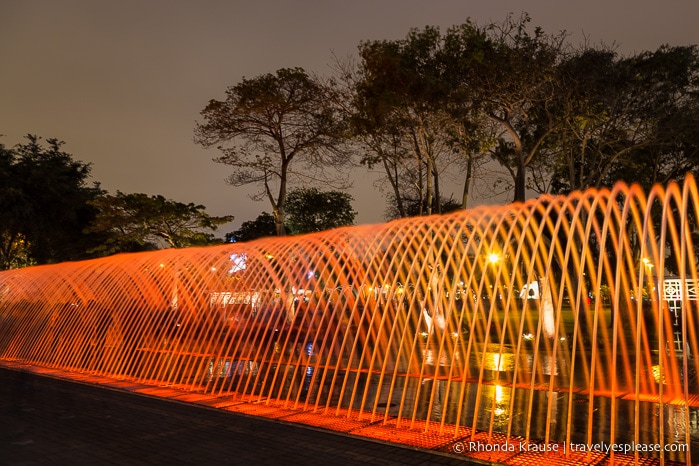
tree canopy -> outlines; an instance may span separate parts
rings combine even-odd
[[[642,183],[647,188],[699,169],[695,130],[699,112],[699,54],[697,46],[660,47],[657,51],[623,57],[610,47],[585,44],[576,47],[567,42],[567,33],[548,34],[538,27],[531,27],[531,18],[525,14],[518,18],[508,16],[504,22],[480,26],[469,21],[443,32],[434,27],[410,30],[404,39],[364,42],[359,47],[360,61],[354,70],[342,70],[354,95],[352,129],[366,165],[383,167],[388,184],[387,196],[401,216],[409,215],[406,205],[419,199],[418,214],[428,214],[438,209],[441,179],[444,173],[456,173],[464,178],[462,207],[466,207],[471,181],[483,176],[485,161],[495,162],[509,175],[498,180],[511,186],[513,201],[524,201],[529,193],[565,193],[571,190],[614,185],[617,180]]]
[[[141,251],[165,246],[180,247],[221,243],[212,233],[219,226],[233,220],[232,216],[214,217],[207,214],[203,205],[186,204],[166,199],[161,195],[125,194],[118,192],[115,197],[100,188],[98,182],[88,186],[91,165],[76,160],[63,149],[64,142],[57,139],[46,139],[45,144],[39,136],[27,135],[24,142],[10,149],[0,143],[0,270],[34,265],[86,259],[121,252]]]
[[[31,265],[83,259],[93,256],[86,250],[101,239],[96,235],[84,235],[83,230],[95,215],[95,210],[87,203],[102,193],[98,185],[89,186],[87,182],[90,174],[90,165],[73,159],[72,155],[62,150],[64,142],[57,139],[47,139],[45,145],[37,135],[26,135],[26,142],[9,149],[0,144],[0,270]]]
[[[249,241],[260,238],[272,236],[276,235],[276,228],[274,216],[266,212],[262,212],[255,220],[243,222],[238,230],[230,233],[226,234],[226,242],[240,242]]]
[[[390,188],[388,197],[394,200],[400,216],[408,216],[407,199],[418,200],[418,214],[440,213],[441,183],[448,169],[463,164],[459,146],[454,143],[454,135],[459,129],[459,122],[449,117],[445,109],[449,86],[444,74],[442,39],[438,28],[428,27],[423,30],[412,29],[404,40],[362,42],[359,47],[360,62],[358,72],[346,74],[354,93],[354,109],[351,121],[353,133],[360,146],[365,149],[361,162],[370,167],[381,165]]]
[[[213,217],[206,213],[204,205],[188,204],[169,200],[160,195],[149,196],[143,193],[125,194],[118,191],[115,196],[106,194],[100,196],[89,203],[99,211],[87,231],[107,234],[107,240],[95,249],[102,252],[109,253],[155,249],[159,247],[161,242],[170,247],[179,248],[191,246],[199,246],[222,242],[215,239],[212,232],[219,226],[232,221],[234,216]]]
[[[302,68],[284,69],[250,79],[243,78],[241,82],[227,89],[225,101],[211,100],[201,113],[205,121],[196,125],[195,140],[205,147],[217,146],[223,154],[214,161],[231,166],[234,170],[227,180],[232,186],[256,185],[262,188],[258,198],[267,198],[270,203],[279,236],[285,233],[285,209],[289,178],[293,175],[304,179],[327,180],[326,169],[344,167],[348,161],[346,154],[340,150],[345,134],[341,118],[332,98],[332,87],[309,75]],[[301,167],[296,166],[296,160],[303,163]]]
[[[288,225],[292,234],[302,234],[322,231],[339,227],[353,225],[356,217],[357,213],[352,207],[351,203],[353,199],[351,195],[337,191],[321,191],[315,188],[298,188],[289,193],[287,201]]]
[[[295,235],[316,232],[354,224],[357,213],[352,207],[351,203],[353,199],[351,195],[337,191],[321,191],[316,188],[300,188],[289,191],[287,202],[286,230],[290,234]],[[243,222],[240,228],[226,235],[226,241],[249,241],[264,237],[274,236],[276,232],[274,217],[266,212],[262,212],[255,220]]]
[[[356,161],[384,173],[381,189],[391,205],[385,210],[392,216],[422,215],[442,212],[443,199],[453,199],[453,193],[443,193],[445,184],[462,184],[461,207],[466,209],[474,184],[494,193],[503,186],[512,192],[512,201],[522,201],[533,194],[556,194],[589,187],[609,187],[619,180],[642,183],[644,187],[683,177],[685,172],[699,172],[696,127],[699,117],[699,52],[696,45],[663,47],[622,57],[614,48],[605,45],[571,44],[565,31],[550,33],[534,25],[527,13],[480,25],[470,20],[442,31],[434,26],[410,29],[403,39],[362,41],[358,47],[358,62],[336,60],[336,75],[324,81],[296,67],[243,80],[227,90],[225,101],[212,100],[202,113],[205,122],[196,125],[196,140],[205,147],[218,147],[224,154],[215,160],[230,165],[235,170],[228,180],[232,185],[256,184],[270,203],[278,234],[283,233],[291,175],[302,175],[315,181],[356,159],[346,156],[348,146],[357,154]],[[303,159],[305,171],[290,168]]]

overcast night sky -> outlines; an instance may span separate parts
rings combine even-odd
[[[244,1],[125,0],[0,0],[0,133],[5,146],[14,146],[27,133],[66,141],[64,149],[78,160],[92,164],[92,181],[100,181],[104,189],[113,192],[160,194],[177,201],[203,204],[212,215],[235,215],[236,220],[226,232],[270,209],[268,203],[249,200],[246,189],[234,188],[224,182],[230,168],[211,161],[219,153],[193,144],[193,130],[199,114],[210,99],[223,99],[226,87],[236,84],[244,76],[250,78],[285,67],[304,67],[307,71],[329,74],[333,56],[355,55],[360,40],[402,39],[411,27],[439,26],[442,30],[471,18],[478,24],[503,21],[508,13],[529,12],[533,23],[551,34],[566,29],[571,43],[583,42],[615,44],[622,55],[656,49],[662,44],[686,45],[699,43],[699,0],[579,1],[554,0],[368,1],[294,1],[272,0]],[[359,223],[383,222],[385,200],[360,168],[352,193]]]

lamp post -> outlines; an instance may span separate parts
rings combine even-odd
[[[654,265],[649,258],[643,256],[642,261],[644,266],[647,270],[648,274],[648,291],[647,289],[649,299],[653,298],[653,269]]]

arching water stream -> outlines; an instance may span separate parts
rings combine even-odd
[[[203,400],[214,406],[299,422],[506,463],[531,455],[587,462],[697,461],[699,406],[697,241],[699,209],[696,184],[692,180],[647,194],[620,184],[610,191],[588,191],[564,197],[544,197],[523,204],[480,208],[448,215],[408,219],[379,225],[345,228],[302,237],[276,238],[212,247],[127,254],[96,260],[0,272],[0,363],[58,371],[67,377],[93,376],[150,386],[160,395]]]

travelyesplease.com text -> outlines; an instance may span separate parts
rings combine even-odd
[[[589,444],[583,443],[571,443],[567,444],[553,443],[535,443],[525,441],[515,442],[493,443],[478,441],[461,441],[453,444],[453,452],[468,454],[468,452],[511,452],[515,453],[524,452],[560,452],[564,454],[578,452],[602,453],[607,454],[613,453],[631,454],[637,452],[641,453],[666,452],[685,452],[689,450],[689,445],[676,443],[662,445],[655,443],[608,443],[602,442]]]

